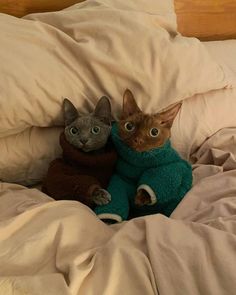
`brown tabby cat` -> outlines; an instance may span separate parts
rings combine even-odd
[[[171,128],[174,120],[182,104],[183,103],[179,103],[174,105],[168,108],[168,110],[155,114],[146,114],[141,111],[136,102],[131,91],[127,89],[124,94],[123,111],[122,118],[119,122],[119,134],[122,140],[129,146],[135,150],[139,152],[148,151],[152,149],[157,148],[161,146],[170,138],[171,134]]]
[[[119,135],[122,141],[134,150],[138,152],[146,152],[164,145],[171,135],[171,128],[174,120],[178,112],[181,107],[182,103],[176,104],[168,108],[168,110],[159,113],[153,114],[146,114],[141,111],[136,102],[131,91],[127,89],[124,94],[123,99],[123,111],[122,118],[119,122]],[[135,204],[138,206],[142,206],[151,203],[150,195],[144,190],[142,189],[138,191],[135,200]]]

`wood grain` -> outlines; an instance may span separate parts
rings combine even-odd
[[[175,8],[177,16],[178,28],[181,34],[185,36],[193,37],[197,37],[202,40],[217,40],[232,39],[236,39],[236,1],[234,0],[175,0]]]
[[[84,0],[0,0],[0,12],[13,15],[19,17],[21,17],[27,14],[36,12],[44,12],[60,10],[67,7],[79,2],[81,2]]]

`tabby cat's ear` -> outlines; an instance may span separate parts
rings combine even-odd
[[[160,124],[164,127],[171,128],[174,120],[182,105],[182,102],[181,102],[169,107],[168,109],[157,114],[158,118],[162,120],[161,121]]]
[[[74,121],[79,117],[79,114],[77,110],[73,104],[69,99],[65,98],[63,102],[63,108],[64,120],[65,126],[69,125],[70,124]]]
[[[140,108],[138,106],[132,93],[129,89],[126,89],[123,96],[123,112],[122,116],[124,119],[130,116],[141,112]]]
[[[109,125],[111,122],[112,121],[111,106],[110,100],[106,96],[102,96],[97,103],[97,104],[94,111],[94,116],[98,118],[105,123]]]

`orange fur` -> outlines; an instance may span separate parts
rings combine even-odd
[[[151,150],[155,148],[161,147],[170,138],[171,134],[171,128],[174,120],[182,104],[180,103],[170,106],[170,108],[166,110],[156,114],[146,114],[141,111],[137,104],[133,95],[131,91],[127,89],[124,94],[123,99],[123,108],[122,119],[118,123],[119,135],[122,140],[130,147],[136,151],[143,152]],[[137,192],[135,199],[135,204],[138,206],[148,205],[151,201],[149,194],[144,190],[142,189]],[[158,129],[158,136],[152,137],[150,133],[152,128]],[[131,123],[134,128],[131,132],[126,129],[126,123]]]
[[[124,94],[123,101],[123,109],[122,118],[118,124],[120,138],[129,146],[133,149],[139,152],[149,151],[149,150],[160,147],[170,138],[171,134],[171,128],[174,120],[181,106],[181,103],[176,104],[170,108],[162,112],[155,114],[146,114],[141,111],[138,106],[130,90],[126,90]],[[150,133],[152,128],[156,128],[159,132],[157,137],[152,137]],[[134,127],[134,131],[127,131],[126,126],[127,121],[128,122],[132,123]]]

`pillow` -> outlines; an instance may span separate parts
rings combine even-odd
[[[145,111],[150,112],[159,110],[179,100],[214,89],[225,87],[228,83],[222,70],[209,55],[201,43],[196,39],[182,37],[175,32],[176,25],[175,18],[171,17],[174,13],[171,1],[164,1],[148,0],[143,6],[143,0],[130,0],[123,3],[117,0],[90,0],[75,5],[68,9],[62,11],[29,15],[24,20],[5,15],[0,15],[0,24],[2,33],[0,37],[1,43],[0,51],[1,61],[0,82],[1,98],[0,137],[20,132],[32,126],[45,127],[63,124],[61,113],[61,104],[64,97],[68,97],[83,111],[91,110],[98,98],[105,94],[111,97],[115,114],[119,112],[124,89],[128,87],[135,93],[140,106]]]
[[[63,129],[58,127],[48,128],[43,128],[31,127],[20,133],[6,137],[0,139],[0,148],[1,152],[0,163],[0,180],[4,182],[15,182],[24,185],[32,185],[40,182],[46,174],[50,162],[61,155],[62,151],[59,144],[59,136]]]
[[[173,124],[171,141],[174,148],[180,153],[182,157],[194,163],[196,158],[192,156],[205,140],[214,134],[219,130],[223,128],[232,127],[236,127],[236,88],[232,89],[227,89],[216,91],[212,91],[205,94],[198,94],[184,101],[182,107]],[[46,128],[31,127],[21,133],[0,139],[0,147],[1,151],[0,164],[0,180],[8,182],[16,182],[25,185],[31,185],[40,182],[46,174],[50,162],[61,155],[61,149],[59,145],[59,135],[63,129],[58,127]]]
[[[224,89],[196,95],[184,101],[182,108],[175,121],[172,130],[172,142],[175,147],[183,157],[195,163],[195,156],[192,157],[193,153],[200,147],[205,140],[221,129],[229,127],[236,127],[236,62],[235,58],[236,46],[236,40],[227,40],[225,41],[220,41],[204,42],[202,43],[211,55],[227,73],[227,77],[231,81],[232,89]]]
[[[205,140],[223,128],[232,127],[236,127],[236,88],[231,89],[226,89],[208,92],[208,93],[196,95],[184,101],[181,109],[174,122],[172,129],[172,135],[171,140],[174,147],[182,156],[184,158],[194,163],[196,159],[192,155],[202,144]]]
[[[116,119],[121,109],[122,97],[125,88],[130,88],[136,96],[139,105],[145,112],[155,112],[173,103],[200,93],[232,86],[226,70],[219,66],[204,47],[197,39],[181,37],[176,30],[176,20],[172,0],[147,0],[143,6],[143,0],[120,1],[116,0],[88,0],[61,11],[29,15],[22,19],[18,19],[11,16],[0,14],[0,25],[2,32],[0,36],[1,45],[0,50],[1,63],[0,72],[0,146],[2,151],[0,175],[0,180],[30,184],[40,181],[47,170],[48,162],[61,153],[58,143],[59,126],[63,125],[61,106],[64,97],[68,97],[82,112],[91,111],[100,95],[108,95],[111,99]]]

